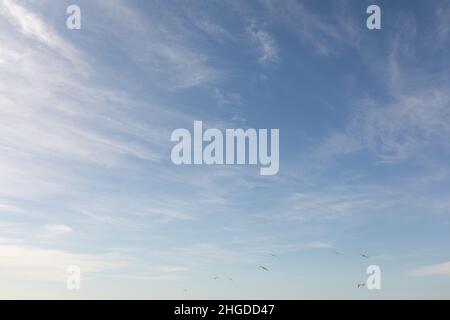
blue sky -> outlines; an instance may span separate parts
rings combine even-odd
[[[354,298],[358,299],[401,298],[450,298],[450,167],[450,89],[450,7],[448,1],[268,1],[77,1],[82,13],[82,30],[66,29],[66,9],[73,1],[25,1],[0,0],[0,298],[147,298],[151,299],[242,298]],[[280,172],[274,176],[260,176],[257,166],[174,166],[170,160],[170,133],[177,128],[192,128],[194,120],[201,120],[208,128],[280,128]],[[355,287],[367,278],[366,269],[371,263],[382,267],[382,290],[372,291]],[[82,290],[69,292],[65,286],[67,265],[79,265],[82,271]],[[382,30],[366,29],[366,7],[374,2],[382,8]],[[258,265],[268,266],[270,273],[259,270]]]

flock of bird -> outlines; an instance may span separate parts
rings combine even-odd
[[[267,272],[271,271],[268,268],[262,265],[257,266],[263,271]],[[359,253],[359,256],[366,259],[370,259],[368,255],[363,253]],[[357,288],[361,288],[366,286],[366,283],[358,283],[357,286]],[[342,255],[343,253],[339,251],[333,251],[334,254],[338,255]],[[272,257],[277,258],[277,255],[270,253],[269,255]],[[219,276],[215,276],[214,275],[213,280],[218,280],[219,278]],[[233,281],[233,279],[232,278],[228,278],[229,281]],[[184,292],[187,293],[187,289],[184,289]]]

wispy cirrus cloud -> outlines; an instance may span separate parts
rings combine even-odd
[[[448,142],[450,114],[449,110],[450,98],[448,90],[449,78],[445,75],[437,75],[425,67],[417,67],[417,53],[423,49],[421,43],[417,41],[417,23],[413,17],[407,15],[400,18],[398,28],[388,43],[388,53],[382,58],[377,60],[377,65],[386,67],[383,72],[373,70],[375,78],[382,77],[389,80],[384,83],[385,93],[378,96],[368,96],[352,101],[352,108],[345,129],[341,131],[334,131],[328,135],[322,145],[315,147],[315,152],[324,157],[350,155],[362,152],[367,152],[374,156],[377,161],[388,163],[396,163],[407,160],[415,160],[422,159],[427,150],[434,149],[446,154],[450,151]],[[361,49],[360,53],[370,57],[370,52]]]
[[[225,29],[219,25],[215,23],[214,23],[207,18],[199,18],[196,22],[196,26],[203,31],[213,38],[215,40],[219,42],[232,41],[234,39],[232,35]]]
[[[338,31],[335,24],[329,22],[310,10],[304,3],[297,1],[290,0],[286,1],[281,1],[261,0],[261,2],[268,12],[270,18],[285,25],[298,36],[301,41],[308,45],[310,45],[320,54],[326,56],[331,54],[336,47],[345,42],[345,35]]]
[[[108,1],[98,1],[99,6],[107,13],[103,16],[104,20],[100,25],[112,25],[116,27],[109,31],[117,43],[126,53],[126,57],[130,63],[134,64],[137,68],[144,69],[146,74],[160,89],[173,90],[195,87],[208,84],[220,76],[220,72],[210,64],[208,54],[199,50],[189,42],[190,36],[182,22],[175,15],[162,13],[163,7],[159,7],[159,14],[152,15],[152,19],[147,19],[139,14],[139,11],[126,1],[117,1],[113,3]],[[218,28],[214,28],[211,24],[203,23],[202,27],[209,32],[220,32]],[[104,28],[95,29],[101,32]],[[222,36],[226,33],[222,32]]]
[[[345,132],[333,132],[325,139],[324,143],[316,148],[314,152],[319,156],[324,158],[328,157],[350,155],[361,151],[367,151],[371,153],[381,162],[393,163],[416,157],[429,148],[438,148],[443,152],[449,152],[448,136],[450,132],[449,120],[450,114],[447,107],[450,102],[448,94],[445,90],[437,88],[422,89],[411,95],[406,93],[398,94],[391,103],[385,104],[373,100],[361,101],[358,110],[354,114]]]
[[[0,13],[21,31],[21,33],[35,40],[44,44],[51,49],[57,52],[72,62],[77,64],[80,66],[84,64],[82,60],[78,58],[80,54],[78,50],[60,36],[45,23],[44,23],[40,17],[31,11],[11,0],[3,0],[0,9]]]
[[[90,73],[90,68],[83,61],[83,54],[65,41],[36,15],[25,8],[7,0],[2,6],[11,12],[11,22],[3,21],[0,36],[8,49],[1,54],[5,62],[0,67],[2,71],[0,91],[4,93],[1,99],[2,107],[2,146],[9,152],[14,152],[20,146],[21,151],[58,157],[108,164],[117,156],[130,155],[149,160],[155,158],[149,150],[140,143],[129,144],[120,139],[112,139],[105,131],[124,131],[112,121],[104,122],[96,128],[88,125],[89,121],[105,119],[105,106],[109,103],[118,105],[117,97],[122,93],[107,90],[101,86],[91,87],[84,75]],[[16,37],[16,33],[24,33],[32,37],[43,46],[32,44],[29,39]],[[14,20],[19,22],[18,28],[14,28]],[[65,60],[69,51],[71,61]],[[49,47],[54,51],[48,52],[45,47]],[[14,154],[19,157],[19,151]],[[77,65],[74,69],[72,62]],[[88,112],[88,106],[92,107]]]

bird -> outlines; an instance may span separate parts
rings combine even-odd
[[[367,285],[364,283],[359,283],[357,286],[359,288],[364,287]]]
[[[270,256],[275,257],[276,257],[278,256],[272,253],[270,253]]]
[[[231,278],[229,278],[229,281],[233,281],[233,279]]]
[[[213,279],[215,280],[219,279],[218,275],[217,277],[216,275]]]
[[[361,257],[366,258],[367,258],[368,260],[369,256],[365,254],[361,254],[360,253]]]
[[[269,271],[269,269],[263,266],[259,266],[262,270],[267,271]]]

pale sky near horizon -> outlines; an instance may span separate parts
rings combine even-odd
[[[0,298],[79,299],[105,298],[144,299],[336,299],[450,298],[450,2],[445,0],[417,1],[308,0],[112,1],[0,0]],[[260,176],[258,166],[175,166],[171,161],[171,132],[178,128],[192,129],[195,120],[203,121],[205,128],[280,128],[280,171],[275,176]],[[382,270],[382,290],[357,289],[357,284],[367,280],[366,267],[378,264]],[[66,266],[80,265],[83,285],[79,291],[66,290]],[[367,5],[378,4],[382,12],[382,30],[367,30]],[[81,8],[81,30],[66,29],[66,8],[74,3]]]

